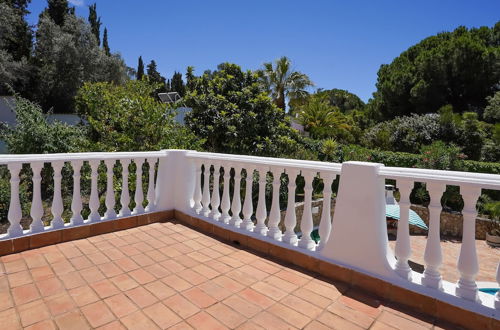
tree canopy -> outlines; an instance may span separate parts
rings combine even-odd
[[[469,29],[460,26],[452,32],[443,32],[425,39],[402,53],[390,64],[381,66],[378,72],[377,90],[371,103],[376,113],[380,113],[382,117],[388,119],[413,113],[420,114],[436,112],[442,106],[450,104],[456,112],[474,111],[481,115],[486,103],[486,97],[492,95],[499,88],[498,84],[500,80],[500,21],[492,28],[485,27]]]

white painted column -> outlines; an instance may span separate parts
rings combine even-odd
[[[98,167],[101,161],[97,160],[89,160],[89,164],[91,167],[91,191],[89,203],[90,213],[89,218],[89,222],[92,223],[99,221],[101,217],[98,211],[100,203],[98,193]]]
[[[221,206],[222,214],[221,219],[223,223],[228,224],[231,218],[229,214],[229,210],[231,205],[230,200],[229,192],[230,178],[230,172],[231,166],[227,165],[225,167],[224,165],[223,187],[222,201]]]
[[[248,231],[254,231],[254,224],[251,219],[253,212],[252,190],[253,182],[253,177],[254,167],[247,166],[246,169],[246,177],[245,198],[243,208],[243,221],[239,228],[243,228]]]
[[[241,208],[241,196],[240,192],[241,188],[241,167],[237,164],[234,168],[234,189],[232,202],[231,207],[232,216],[229,223],[233,226],[239,228],[242,221],[240,216]]]
[[[288,185],[288,192],[287,207],[285,217],[285,226],[286,230],[283,236],[282,240],[287,243],[291,245],[296,245],[298,241],[297,236],[295,232],[296,222],[295,201],[296,189],[296,178],[299,172],[298,170],[292,169],[285,169],[289,180]]]
[[[211,205],[212,209],[211,210],[210,215],[215,221],[219,221],[220,219],[221,214],[219,210],[220,202],[220,165],[218,164],[214,164],[213,183],[213,187],[211,199]]]
[[[478,289],[475,280],[475,278],[479,270],[475,241],[475,223],[477,215],[476,207],[477,201],[481,193],[481,188],[475,186],[461,185],[460,190],[464,203],[464,207],[462,211],[463,217],[463,226],[462,243],[458,263],[458,269],[461,275],[456,288],[456,295],[465,299],[473,301],[478,301]]]
[[[10,201],[8,215],[8,220],[10,224],[8,229],[8,233],[10,238],[14,238],[23,235],[23,230],[20,221],[22,217],[22,212],[20,200],[19,195],[19,187],[20,181],[19,174],[22,167],[22,163],[9,163],[8,168],[10,172]]]
[[[129,183],[129,165],[132,161],[129,159],[121,159],[120,162],[122,166],[122,190],[120,198],[121,208],[119,214],[120,217],[123,217],[131,215],[131,211],[129,207],[130,200]]]
[[[155,167],[157,160],[157,158],[148,158],[147,161],[149,165],[148,178],[148,182],[147,199],[148,203],[145,210],[147,212],[151,212],[155,210],[155,204],[154,206],[155,200]]]
[[[282,237],[282,233],[278,226],[280,222],[281,218],[280,209],[280,202],[279,198],[280,194],[281,178],[282,168],[272,167],[271,171],[273,175],[273,182],[272,203],[270,212],[268,226],[269,224],[269,230],[267,236],[271,237],[276,240],[281,241]]]
[[[204,184],[203,188],[202,205],[202,212],[205,217],[209,217],[210,213],[210,202],[211,198],[210,193],[210,173],[211,165],[205,161],[204,166]]]
[[[116,160],[107,159],[104,161],[107,169],[106,173],[107,177],[107,185],[105,203],[107,209],[103,217],[108,220],[115,219],[116,217],[116,213],[114,209],[115,205],[115,200],[114,181],[113,183],[114,175],[114,167]]]
[[[494,303],[495,309],[500,310],[500,290],[495,294],[495,298]],[[499,263],[496,270],[496,280],[499,286],[500,286],[500,263]]]
[[[71,207],[72,212],[72,216],[70,220],[70,224],[75,226],[83,224],[84,220],[81,214],[82,209],[81,188],[80,190],[81,181],[80,183],[81,177],[81,168],[84,161],[76,160],[71,162],[73,169],[73,193]]]
[[[331,188],[333,181],[336,176],[334,173],[327,173],[323,172],[320,174],[323,179],[324,188],[323,189],[323,204],[319,230],[320,241],[317,248],[318,251],[323,249],[330,236],[331,228],[331,198],[332,192]]]
[[[425,266],[424,274],[422,280],[422,284],[428,287],[434,288],[442,290],[442,281],[439,269],[442,263],[442,254],[440,240],[440,217],[442,208],[441,205],[441,199],[442,195],[446,189],[446,185],[442,183],[429,182],[426,186],[430,196],[429,213],[429,229],[426,247],[424,256]]]
[[[302,231],[302,236],[298,243],[299,247],[310,250],[314,250],[316,246],[315,241],[311,237],[311,233],[313,229],[312,210],[311,206],[312,198],[312,182],[316,174],[315,172],[307,171],[302,171],[302,175],[305,181],[304,193],[305,191],[304,202],[304,207],[300,227],[301,233]]]
[[[409,231],[409,218],[410,202],[409,197],[414,185],[412,181],[401,179],[396,182],[400,193],[400,199],[399,203],[400,209],[400,218],[398,222],[397,233],[397,239],[395,247],[395,253],[397,260],[395,267],[396,272],[404,279],[411,280],[411,269],[408,264],[408,261],[411,255],[411,249]]]
[[[63,206],[61,188],[61,183],[62,177],[61,172],[64,162],[62,161],[56,161],[51,163],[54,171],[54,193],[52,205],[51,210],[53,217],[50,227],[54,229],[64,228],[64,222],[61,216],[64,210]]]
[[[268,167],[258,167],[259,177],[259,193],[256,214],[257,223],[254,229],[254,232],[266,237],[268,229],[265,223],[267,216],[267,210],[265,200],[265,193],[267,181],[267,175]]]
[[[135,157],[134,162],[136,165],[136,187],[134,196],[135,206],[133,210],[132,214],[140,214],[144,212],[143,202],[144,200],[144,195],[142,185],[142,165],[144,162],[144,158],[136,158]]]
[[[201,172],[202,174],[201,168],[202,164],[199,160],[195,160],[195,186],[193,198],[194,204],[194,209],[197,215],[201,212],[202,208],[201,200],[202,200],[201,179]]]
[[[32,203],[31,207],[30,214],[32,218],[32,222],[30,228],[32,233],[39,233],[44,231],[44,224],[42,220],[42,217],[44,213],[43,208],[41,194],[41,176],[40,174],[43,167],[43,162],[34,162],[30,164],[33,172],[33,180],[32,178],[33,186],[33,194]]]

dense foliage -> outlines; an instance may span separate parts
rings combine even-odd
[[[444,105],[450,104],[456,112],[462,113],[468,111],[476,112],[481,115],[486,104],[486,97],[493,95],[498,88],[498,84],[500,80],[500,22],[491,28],[485,27],[469,29],[461,26],[452,32],[445,32],[426,38],[400,55],[389,65],[382,65],[378,73],[377,90],[371,103],[377,113],[386,119],[413,114],[422,114],[436,111]]]

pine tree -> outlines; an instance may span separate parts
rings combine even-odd
[[[156,63],[153,59],[147,66],[147,74],[150,82],[157,83],[161,85],[156,92],[157,93],[162,92],[166,92],[166,79],[157,71],[157,67]]]
[[[92,4],[94,5],[87,6],[89,7],[89,12],[88,21],[90,24],[92,32],[95,36],[99,46],[100,44],[100,28],[102,24],[100,19],[101,18],[97,16],[96,3]]]
[[[46,10],[46,11],[54,22],[58,25],[61,26],[64,24],[64,20],[66,15],[71,13],[67,0],[47,0],[48,2],[48,6]],[[74,14],[74,10],[73,8],[73,12]]]
[[[178,93],[182,98],[185,94],[186,88],[184,82],[182,78],[182,74],[178,72],[174,72],[173,76],[172,77],[170,85],[171,85],[171,90]]]
[[[137,74],[136,75],[137,80],[142,80],[142,78],[144,75],[144,64],[142,58],[142,56],[140,56],[138,62]]]
[[[107,28],[104,29],[103,38],[103,47],[105,54],[109,56],[111,55],[109,46],[108,41],[108,39]]]

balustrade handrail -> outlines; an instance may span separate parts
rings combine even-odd
[[[248,156],[232,154],[227,154],[203,152],[188,152],[187,158],[198,159],[239,163],[261,166],[264,165],[270,166],[287,167],[299,169],[315,170],[320,171],[331,171],[340,174],[342,163],[337,163],[303,160],[280,158],[253,156]]]
[[[80,160],[85,161],[94,160],[117,159],[129,159],[138,158],[159,157],[167,155],[167,151],[148,151],[146,152],[95,152],[73,153],[63,153],[41,154],[28,154],[4,155],[0,156],[0,165],[5,165],[11,163],[18,163],[41,162],[64,161]]]
[[[466,172],[440,170],[394,167],[381,167],[378,174],[388,179],[409,179],[413,181],[434,182],[439,183],[461,185],[465,184],[479,187],[485,189],[493,189],[500,190],[500,175],[493,174]]]

